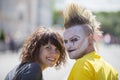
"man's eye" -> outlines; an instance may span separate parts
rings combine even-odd
[[[69,41],[65,40],[63,41],[66,43]]]
[[[77,40],[79,39],[75,38],[71,40],[72,42],[79,41]]]

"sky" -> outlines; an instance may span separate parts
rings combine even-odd
[[[98,12],[101,11],[109,12],[114,11],[120,11],[120,0],[55,0],[56,2],[55,7],[57,10],[61,10],[68,4],[72,2],[75,2],[82,6],[91,10],[94,11]]]

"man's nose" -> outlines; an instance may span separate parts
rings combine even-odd
[[[65,45],[67,49],[71,48],[73,46],[71,42],[68,41]]]

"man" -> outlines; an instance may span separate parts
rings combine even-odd
[[[100,25],[96,20],[95,18],[89,10],[88,12],[88,10],[78,6],[79,5],[72,3],[74,4],[70,4],[64,11],[64,17],[65,21],[64,26],[65,26],[64,39],[66,48],[68,52],[69,56],[71,59],[75,59],[76,61],[72,69],[68,78],[68,80],[118,80],[118,74],[116,70],[109,64],[102,59],[101,56],[99,56],[95,50],[94,45],[95,40],[94,37],[96,35],[101,35],[101,31],[99,31],[99,25]]]

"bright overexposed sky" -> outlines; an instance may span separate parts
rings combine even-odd
[[[56,3],[55,6],[56,9],[61,10],[68,4],[72,2],[75,2],[84,7],[89,9],[93,11],[120,11],[120,0],[55,0]]]

